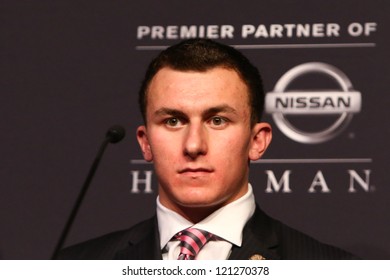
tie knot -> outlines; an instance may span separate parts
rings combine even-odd
[[[207,231],[194,228],[189,228],[179,232],[175,237],[182,242],[180,242],[180,254],[178,258],[180,260],[191,260],[195,259],[195,257],[199,252],[204,245],[208,242],[213,235]]]

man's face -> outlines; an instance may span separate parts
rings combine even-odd
[[[151,81],[147,95],[146,126],[139,127],[137,131],[137,137],[146,160],[154,162],[155,170],[158,177],[160,201],[163,205],[179,213],[186,209],[201,208],[206,209],[220,207],[237,199],[246,193],[248,184],[249,160],[256,160],[263,154],[271,139],[271,130],[268,124],[260,123],[251,128],[250,121],[250,110],[247,86],[243,82],[235,71],[218,67],[204,72],[185,72],[164,68],[159,71]]]

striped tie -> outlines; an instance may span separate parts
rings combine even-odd
[[[177,260],[194,260],[196,256],[201,249],[209,240],[213,235],[206,231],[194,228],[189,228],[179,232],[176,236],[176,238],[181,241],[180,244],[180,253]]]

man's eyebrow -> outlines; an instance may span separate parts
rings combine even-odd
[[[222,105],[218,106],[212,107],[206,110],[205,110],[204,114],[207,115],[209,115],[221,113],[230,113],[237,114],[237,111],[232,107],[228,105]]]
[[[173,116],[183,116],[185,115],[184,112],[183,112],[179,110],[170,108],[163,107],[154,112],[154,115],[159,116],[164,116],[168,115]]]
[[[232,107],[228,105],[221,105],[209,108],[208,108],[201,114],[207,116],[221,113],[230,113],[237,114],[237,111]],[[154,115],[159,116],[170,116],[185,117],[186,115],[183,111],[171,108],[163,107],[154,112]]]

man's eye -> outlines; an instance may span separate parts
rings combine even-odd
[[[169,126],[174,127],[178,126],[180,123],[179,119],[177,118],[170,118],[166,120],[166,124]]]
[[[227,121],[224,118],[220,117],[213,117],[211,120],[212,125],[216,126],[220,126],[226,124]]]

